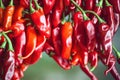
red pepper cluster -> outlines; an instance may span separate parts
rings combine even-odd
[[[46,52],[49,56],[55,60],[59,66],[66,70],[71,69],[72,66],[80,66],[81,70],[84,72],[89,76],[91,80],[98,80],[97,78],[92,71],[94,71],[98,64],[98,61],[100,61],[108,68],[105,72],[105,76],[106,75],[110,72],[114,79],[116,80],[120,80],[120,75],[117,71],[115,65],[117,62],[120,63],[120,53],[112,43],[112,40],[120,24],[120,0],[37,0],[0,0],[0,80],[19,80],[23,77],[24,73],[24,72],[30,65],[35,64],[41,57],[42,59],[42,52]],[[114,52],[116,56],[113,54]]]

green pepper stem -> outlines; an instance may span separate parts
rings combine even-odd
[[[84,20],[89,20],[89,19],[84,10],[73,0],[70,1],[82,12]]]
[[[13,46],[11,41],[9,37],[3,32],[2,33],[3,37],[4,36],[8,43],[8,51],[10,51],[14,52]]]
[[[114,45],[113,46],[112,45],[113,49],[115,52],[118,58],[120,58],[120,53]]]
[[[13,6],[13,0],[11,0],[9,4],[9,6]]]
[[[7,43],[6,38],[5,40],[0,47],[0,48],[5,49]]]
[[[94,71],[96,67],[92,67],[90,70],[92,73]]]
[[[36,8],[37,8],[37,10],[41,9],[41,8],[38,3],[37,0],[34,0]]]
[[[107,1],[109,0],[105,0],[106,6],[113,6]]]
[[[101,23],[106,23],[103,19],[98,16],[94,11],[87,10],[84,12],[89,13],[91,13],[95,15],[97,18],[100,24]]]
[[[5,7],[2,1],[3,0],[0,0],[0,8],[4,9]]]
[[[103,6],[103,0],[101,0],[95,5],[102,8]]]
[[[35,10],[32,6],[32,0],[30,0],[30,12],[31,14],[35,12]]]

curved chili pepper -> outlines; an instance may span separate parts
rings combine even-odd
[[[65,22],[61,28],[61,32],[62,46],[62,53],[61,51],[62,58],[67,59],[69,59],[71,54],[72,42],[72,38],[73,28],[71,22]]]
[[[0,2],[0,25],[2,25],[4,12],[4,6],[2,0]]]
[[[35,30],[33,26],[28,26],[26,29],[26,42],[25,49],[22,59],[26,59],[32,55],[35,49],[37,40],[37,36]]]
[[[23,16],[22,11],[23,13],[24,7],[20,5],[19,6],[15,6],[15,10],[13,15],[14,15],[12,19],[12,21],[13,23],[19,20],[21,20],[22,16]]]
[[[113,36],[114,30],[114,22],[115,24],[114,19],[114,14],[112,5],[106,0],[105,1],[106,3],[106,7],[105,5],[102,11],[102,15],[105,20],[109,26],[110,27],[111,35],[112,36]]]
[[[36,27],[40,34],[42,34],[44,36],[50,35],[47,33],[48,27],[46,21],[46,20],[43,9],[39,6],[36,0],[34,0],[35,2],[35,4],[37,8],[36,12],[32,6],[32,2],[30,2],[30,10],[31,14],[30,15],[32,20],[36,26]]]
[[[62,46],[62,42],[60,30],[60,27],[57,27],[53,29],[52,32],[52,40],[55,51],[55,52],[57,55],[61,55]]]
[[[7,30],[11,25],[12,23],[12,19],[14,11],[15,8],[13,4],[13,0],[11,0],[10,3],[5,9],[3,21],[3,29]]]
[[[113,7],[114,12],[119,13],[120,13],[120,0],[108,0],[110,3],[111,5],[112,3]]]
[[[106,62],[107,65],[110,59],[110,55],[112,52],[112,38],[110,28],[107,24],[103,23],[100,24],[99,23],[97,27],[98,29],[98,35],[100,36],[98,36],[100,40],[100,44],[101,44],[104,51],[104,53],[106,56],[107,59]]]
[[[109,60],[111,60],[107,66],[109,67],[108,70],[105,71],[109,71],[114,78],[114,79],[119,80],[120,80],[120,76],[115,66],[115,62],[114,55],[111,54],[112,59]],[[100,53],[99,52],[99,56],[103,64],[106,65],[106,60],[104,54]]]
[[[52,25],[55,27],[59,26],[58,25],[61,21],[62,14],[64,7],[63,0],[58,0],[60,1],[56,0],[55,6],[52,13]]]
[[[44,11],[45,14],[51,13],[49,12],[52,11],[53,8],[56,1],[57,0],[48,0],[50,1],[46,0],[42,0],[44,5],[43,7]]]
[[[26,59],[24,60],[24,64],[35,64],[42,56],[42,51],[44,47],[44,45],[46,41],[46,40],[45,36],[41,36],[39,33],[37,36],[37,42],[36,47],[32,55]]]

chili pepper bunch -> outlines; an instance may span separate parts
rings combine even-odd
[[[117,62],[120,63],[120,53],[117,49],[112,43],[112,40],[120,24],[120,0],[48,0],[12,0],[0,0],[0,79],[5,80],[19,80],[24,76],[24,72],[30,65],[34,64],[39,60],[42,58],[42,52],[46,52],[50,57],[50,58],[54,59],[57,64],[65,70],[71,69],[73,65],[74,66],[79,66],[82,71],[86,73],[90,78],[92,80],[98,80],[94,73],[93,72],[97,67],[99,61],[101,61],[107,68],[107,69],[104,74],[107,75],[108,73],[112,73],[111,74],[115,80],[120,80],[120,75],[117,70],[115,66]],[[116,55],[112,54],[115,53]]]

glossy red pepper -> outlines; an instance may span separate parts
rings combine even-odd
[[[57,0],[56,1],[52,14],[52,23],[53,27],[56,27],[60,24],[63,10],[64,8],[63,0],[58,0],[60,1]]]
[[[67,59],[69,59],[71,55],[72,41],[73,28],[71,22],[65,22],[61,28],[61,32],[62,44],[62,53],[61,51],[62,58]]]
[[[35,30],[33,26],[28,26],[26,29],[26,40],[25,51],[24,51],[22,59],[26,59],[32,55],[35,49],[37,40],[37,36]]]
[[[112,52],[112,38],[110,28],[106,23],[100,23],[100,25],[99,23],[97,27],[98,29],[98,37],[99,41],[102,46],[102,48],[104,52],[104,53],[106,56],[107,59],[106,62],[107,65],[110,59],[110,56]]]
[[[13,15],[15,16],[12,17],[12,21],[13,23],[19,20],[21,20],[22,16],[23,18],[23,13],[24,7],[20,5],[16,6],[15,5],[15,10]]]
[[[53,8],[56,1],[57,0],[48,0],[50,1],[46,0],[42,0],[44,5],[43,4],[44,13],[46,14],[50,13],[50,10],[51,12]]]
[[[55,52],[57,55],[61,55],[62,47],[62,42],[61,35],[60,31],[61,31],[60,27],[57,27],[53,29],[52,32],[52,40],[55,51]]]
[[[32,2],[30,2],[30,12],[31,14],[30,15],[33,22],[36,26],[36,27],[40,34],[42,34],[44,36],[50,35],[47,33],[48,28],[47,25],[46,20],[43,9],[39,6],[36,0],[35,0],[35,4],[37,8],[37,10],[34,10],[33,6],[32,8]]]
[[[114,17],[113,6],[106,0],[105,0],[106,4],[102,10],[102,15],[108,25],[110,26],[111,36],[113,36],[114,30],[114,22],[115,24]]]
[[[7,29],[11,26],[12,22],[12,19],[14,11],[15,8],[13,4],[13,0],[11,0],[10,3],[5,9],[3,21],[3,27],[5,30],[9,30]]]

